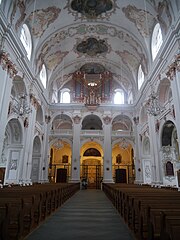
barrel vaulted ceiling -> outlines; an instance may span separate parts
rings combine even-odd
[[[31,61],[35,69],[36,76],[44,63],[48,72],[48,90],[55,88],[60,89],[71,81],[73,72],[81,69],[86,64],[90,64],[90,68],[94,66],[101,66],[106,71],[110,71],[116,84],[128,92],[132,90],[134,96],[137,91],[137,74],[140,63],[146,76],[151,67],[152,62],[151,53],[151,39],[152,31],[156,23],[160,22],[164,36],[172,22],[173,10],[169,0],[140,0],[136,1],[124,0],[36,0],[13,0],[7,10],[9,16],[9,20],[13,25],[16,31],[20,33],[23,22],[27,24],[31,32],[33,45],[33,51]]]

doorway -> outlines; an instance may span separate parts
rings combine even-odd
[[[88,182],[88,189],[99,189],[101,188],[102,174],[102,165],[100,164],[94,165],[90,164],[86,165],[88,164],[84,164],[80,167],[82,167],[82,171],[81,178],[86,178]]]
[[[115,173],[116,177],[116,183],[127,183],[126,169],[116,169],[116,175]]]
[[[67,169],[63,168],[59,168],[58,170],[57,168],[56,182],[57,183],[66,183],[67,181]]]

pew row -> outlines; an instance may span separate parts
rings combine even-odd
[[[107,196],[112,202],[126,223],[132,231],[136,239],[141,240],[152,240],[157,239],[166,240],[164,239],[173,240],[178,240],[180,235],[180,192],[173,190],[175,189],[161,188],[154,188],[149,185],[143,186],[135,184],[107,184],[103,183],[103,190]]]
[[[48,183],[50,184],[36,184],[31,186],[27,186],[23,187],[19,186],[8,187],[0,189],[0,240],[19,240],[23,239],[33,230],[49,216],[55,211],[68,199],[80,189],[80,184],[54,184]]]

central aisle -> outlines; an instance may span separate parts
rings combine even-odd
[[[29,235],[26,239],[29,240],[82,240],[83,238],[86,240],[130,240],[134,239],[131,234],[128,228],[124,223],[123,220],[118,213],[104,193],[103,191],[99,190],[89,189],[91,190],[81,190],[78,192],[62,206],[41,225]]]

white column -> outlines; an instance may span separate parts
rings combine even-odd
[[[12,86],[12,80],[7,72],[8,71],[3,70],[1,66],[0,67],[0,86],[1,90],[0,99],[0,165],[1,163],[1,157],[3,146],[4,139],[6,126],[7,122],[9,105],[10,101],[11,90]]]
[[[31,178],[32,160],[33,145],[34,137],[34,132],[36,117],[36,111],[35,107],[32,107],[32,111],[29,115],[29,124],[27,128],[26,129],[25,139],[24,144],[24,154],[22,165],[22,174],[21,178],[23,182],[27,182],[27,183],[31,182],[30,176]]]
[[[73,131],[73,143],[72,152],[71,169],[71,177],[70,182],[80,182],[80,136],[81,126],[80,122],[81,118],[77,115],[72,119],[74,120]]]
[[[48,142],[49,138],[50,124],[49,125],[51,117],[49,116],[45,116],[45,121],[46,125],[44,126],[45,130],[44,132],[43,147],[42,145],[43,149],[43,154],[44,152],[43,156],[42,169],[41,173],[42,171],[41,181],[46,182],[50,181],[48,179],[48,174],[49,164],[48,160],[49,160],[48,156],[49,152],[49,146]]]
[[[143,181],[142,164],[142,156],[141,158],[142,152],[141,154],[142,145],[140,133],[140,126],[138,125],[139,123],[139,119],[137,118],[133,121],[135,121],[134,128],[135,144],[134,153],[134,157],[135,173],[135,183],[142,183]]]
[[[150,136],[150,146],[151,160],[152,178],[152,182],[156,184],[160,184],[161,183],[160,176],[160,170],[159,168],[161,164],[160,163],[160,159],[158,143],[158,139],[159,139],[157,135],[155,124],[155,117],[150,115],[148,115],[149,134]]]
[[[112,129],[111,118],[107,116],[103,119],[104,121],[103,129],[104,131],[104,154],[103,165],[104,171],[103,182],[106,183],[112,183],[114,182],[112,176],[112,150],[111,137]]]
[[[178,139],[179,139],[178,144],[179,142],[179,150],[180,148],[180,123],[179,125],[180,121],[180,72],[178,70],[178,66],[177,68],[173,68],[173,72],[170,73],[172,74],[170,78],[172,80],[171,82],[171,86],[173,99],[175,114],[175,120],[177,124],[176,124]],[[170,67],[170,69],[169,72],[171,69]]]

